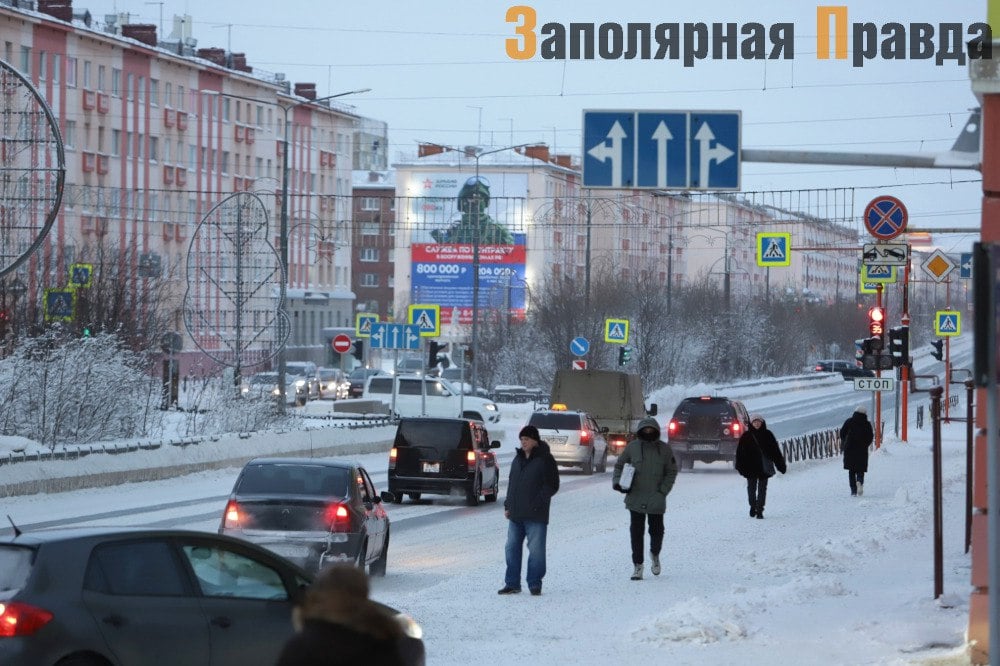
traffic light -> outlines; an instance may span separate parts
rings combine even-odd
[[[427,368],[433,368],[439,364],[444,362],[448,359],[443,358],[439,358],[439,354],[447,348],[447,343],[439,343],[434,340],[430,340],[428,344],[428,357]]]
[[[353,341],[351,354],[359,361],[363,361],[364,351],[364,341],[360,339]]]
[[[869,332],[871,336],[882,339],[884,334],[884,323],[885,313],[883,308],[878,306],[872,306],[868,311]]]
[[[627,364],[630,360],[632,348],[628,346],[623,346],[619,348],[619,355],[618,362],[619,366],[623,366]]]
[[[935,348],[934,349],[931,354],[935,359],[939,361],[943,361],[943,350],[944,340],[939,339],[931,342],[931,346]]]
[[[909,363],[909,343],[908,326],[898,326],[889,329],[889,349],[893,359],[894,367],[900,367]]]
[[[82,330],[82,337],[91,337],[91,331],[89,327],[85,326]]]

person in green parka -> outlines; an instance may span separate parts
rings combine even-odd
[[[631,440],[617,459],[613,474],[613,489],[626,494],[624,502],[630,513],[630,534],[632,558],[634,569],[630,580],[642,580],[644,568],[644,532],[647,521],[650,538],[651,571],[655,576],[661,573],[660,556],[664,533],[663,519],[666,508],[666,497],[672,489],[678,473],[678,466],[670,445],[660,440],[660,426],[654,418],[644,418],[639,422],[636,439]],[[621,488],[620,482],[623,466],[630,462],[635,468],[634,478],[628,491]]]

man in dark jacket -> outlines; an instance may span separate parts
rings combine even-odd
[[[506,564],[504,587],[497,592],[502,595],[520,593],[523,546],[526,539],[528,552],[526,579],[531,595],[541,595],[542,580],[546,572],[546,538],[551,498],[558,492],[560,482],[558,468],[547,443],[540,440],[540,434],[536,427],[527,424],[519,433],[521,448],[517,449],[510,470],[506,498],[504,504],[504,513],[508,521],[508,534],[505,548]]]
[[[867,471],[869,447],[874,439],[874,432],[871,424],[867,418],[867,408],[863,405],[859,405],[855,411],[844,423],[840,431],[841,446],[844,458],[843,468],[848,470],[849,484],[852,496],[858,496],[863,495],[864,476]]]
[[[735,464],[737,472],[747,480],[748,499],[750,506],[750,517],[762,519],[766,498],[768,479],[775,474],[776,469],[783,474],[787,471],[786,462],[775,437],[771,431],[767,429],[766,423],[760,414],[752,414],[750,418],[750,427],[741,437],[737,446]]]
[[[678,466],[670,446],[660,440],[660,430],[657,420],[647,417],[638,422],[637,439],[631,440],[618,457],[613,474],[613,489],[627,494],[624,501],[630,513],[630,535],[633,570],[631,580],[641,580],[643,576],[644,560],[644,531],[647,521],[650,538],[651,572],[658,576],[661,570],[659,557],[664,534],[664,516],[666,508],[666,497],[672,489],[678,473]],[[635,469],[634,477],[629,489],[623,489],[620,482],[625,463],[633,465]]]

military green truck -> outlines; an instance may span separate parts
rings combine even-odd
[[[633,438],[639,421],[645,417],[657,415],[657,404],[651,404],[648,410],[645,405],[641,379],[638,375],[608,370],[557,370],[549,399],[550,405],[563,404],[568,409],[588,412],[597,421],[598,425],[609,429],[606,437],[610,453],[617,455],[622,451],[627,442]]]

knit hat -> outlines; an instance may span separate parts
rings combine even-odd
[[[762,415],[758,413],[755,413],[750,415],[749,420],[751,423],[758,420],[762,422],[763,424],[764,420],[764,419]]]
[[[525,425],[521,430],[518,437],[529,437],[537,441],[540,441],[540,435],[538,430],[535,426],[529,425]]]
[[[867,407],[864,405],[860,405],[855,409],[855,413],[867,414]]]

